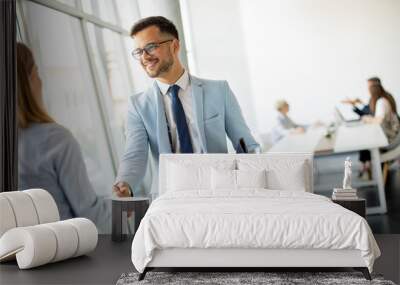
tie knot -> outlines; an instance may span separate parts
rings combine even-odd
[[[170,91],[172,96],[174,97],[178,96],[178,94],[180,87],[178,85],[174,84],[175,85],[170,86]]]

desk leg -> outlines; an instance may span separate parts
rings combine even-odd
[[[112,241],[122,241],[122,203],[119,201],[112,201]]]
[[[383,182],[383,178],[380,160],[380,156],[379,149],[375,148],[370,150],[371,152],[373,178],[377,183],[379,199],[380,206],[375,209],[370,209],[373,211],[369,211],[370,214],[374,213],[378,213],[383,214],[387,212],[387,207],[385,193],[385,186]]]

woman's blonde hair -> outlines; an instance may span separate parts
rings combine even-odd
[[[18,128],[25,128],[29,127],[29,124],[33,122],[40,123],[52,123],[54,121],[42,106],[38,98],[33,94],[30,83],[30,76],[35,66],[33,55],[30,49],[25,45],[21,43],[17,43],[17,113]]]
[[[275,108],[278,112],[279,111],[284,107],[289,104],[287,102],[287,101],[283,99],[279,99],[281,100],[277,100],[275,103]]]

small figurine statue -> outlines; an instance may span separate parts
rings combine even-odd
[[[343,188],[344,189],[352,189],[351,184],[351,177],[352,173],[351,169],[352,163],[350,157],[347,157],[344,163],[344,167],[345,167],[344,171]]]

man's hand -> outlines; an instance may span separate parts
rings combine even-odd
[[[305,129],[302,127],[297,127],[291,130],[292,135],[293,134],[301,134],[305,133]]]
[[[112,188],[114,193],[119,197],[130,197],[131,195],[131,191],[128,183],[124,182],[119,182],[112,186]]]
[[[114,194],[115,192],[118,197],[131,197],[131,191],[128,183],[124,182],[119,182],[116,184],[112,186],[114,187],[112,187]],[[127,214],[127,216],[129,219],[132,215],[132,211],[128,211]],[[133,194],[132,195],[133,197]]]

